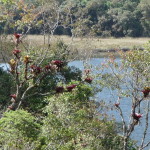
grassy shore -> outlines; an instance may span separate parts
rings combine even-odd
[[[73,56],[73,58],[75,54],[77,56],[80,58],[97,57],[101,57],[108,56],[109,53],[118,50],[122,50],[139,49],[143,49],[145,44],[149,41],[150,41],[150,38],[108,38],[102,38],[98,37],[90,38],[92,37],[76,38],[72,38],[68,36],[52,36],[51,39],[50,43],[53,43],[59,40],[62,40],[64,43],[68,45],[69,49],[74,53]],[[44,36],[40,35],[27,35],[23,41],[24,42],[29,44],[29,48],[31,46],[40,47],[38,46],[43,46],[44,42]],[[13,35],[10,35],[7,43],[11,40],[13,44],[12,38],[13,40]],[[10,44],[5,44],[5,53],[10,47],[10,45],[8,49],[8,46]],[[46,44],[48,40],[48,39],[46,35],[45,42]],[[2,59],[1,56],[0,59]],[[9,52],[11,51],[10,49]]]
[[[106,56],[111,52],[113,52],[117,50],[126,50],[139,49],[143,49],[145,44],[149,41],[150,41],[150,38],[110,38],[91,37],[76,38],[72,38],[68,36],[54,36],[50,39],[52,43],[58,41],[56,40],[61,40],[68,45],[74,53],[81,56],[90,57],[101,57]],[[26,38],[27,42],[32,44],[35,45],[43,45],[44,41],[44,37],[41,35],[28,35]],[[47,42],[47,36],[45,39],[45,42]]]
[[[53,36],[52,38],[52,42],[57,40],[61,40],[65,42],[66,44],[70,44],[74,46],[79,49],[82,49],[88,46],[89,47],[91,47],[93,49],[110,49],[127,48],[131,48],[129,49],[138,48],[142,48],[144,44],[150,41],[150,38],[97,38],[99,37],[90,38],[92,37],[88,38],[72,38],[68,36]],[[31,42],[31,43],[42,44],[44,43],[44,39],[42,35],[28,35],[27,38],[27,40]],[[46,40],[47,42],[47,37]]]

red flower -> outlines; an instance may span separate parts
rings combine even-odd
[[[90,83],[91,83],[93,79],[89,77],[87,77],[87,79],[86,77],[84,81]]]
[[[30,68],[31,68],[33,73],[38,74],[42,72],[42,71],[41,67],[35,65],[31,65]]]
[[[62,93],[64,91],[64,87],[60,86],[61,87],[56,87],[55,91],[56,89],[56,93]]]
[[[74,84],[66,87],[68,91],[69,92],[73,90],[77,85]]]
[[[16,48],[19,44],[20,43],[22,42],[20,39],[21,34],[14,33],[14,43],[16,44]]]
[[[15,38],[18,39],[20,38],[21,34],[14,33]]]
[[[55,65],[59,68],[61,68],[63,65],[63,61],[57,60],[53,60],[51,63]]]
[[[114,106],[119,107],[120,103],[115,103]]]
[[[11,94],[10,97],[14,98],[15,100],[17,96],[16,95],[16,94]]]
[[[147,97],[148,96],[150,91],[150,87],[145,87],[144,90],[142,90],[144,97]]]
[[[46,65],[45,68],[46,71],[50,70],[51,69],[52,69],[51,65]]]
[[[133,118],[137,121],[139,121],[139,120],[142,116],[142,114],[134,113],[136,114],[132,114]]]
[[[35,65],[31,65],[30,68],[33,69],[37,67]]]
[[[13,54],[16,55],[20,53],[22,51],[20,50],[15,49],[14,51],[13,49]]]
[[[39,73],[42,71],[41,67],[36,67],[36,72]]]

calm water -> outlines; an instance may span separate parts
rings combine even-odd
[[[96,100],[99,101],[104,100],[108,105],[113,107],[114,103],[115,103],[117,98],[115,93],[117,92],[115,91],[111,91],[105,88],[103,90],[96,95]],[[88,62],[82,61],[78,61],[80,60],[74,61],[69,63],[69,66],[74,66],[80,69],[80,70],[84,70],[84,68],[85,64],[92,65],[94,67],[98,66],[100,67],[102,63],[103,63],[108,59],[106,58],[92,58]],[[144,113],[143,116],[140,120],[141,120],[141,123],[135,127],[134,132],[131,136],[131,138],[135,140],[139,143],[141,143],[141,140],[144,128],[145,122],[143,121],[144,119]],[[120,107],[122,108],[123,112],[126,121],[127,123],[129,119],[131,112],[130,114],[131,107],[131,103],[129,99],[126,99],[121,102]],[[114,117],[115,118],[117,122],[121,122],[121,119],[118,112],[114,109],[113,110],[108,112],[109,115]],[[149,140],[150,142],[150,128],[149,126],[148,131],[146,138],[146,144]],[[8,65],[7,67],[5,64],[0,64],[0,67],[2,67],[7,70]],[[118,62],[122,61],[118,58],[115,60]],[[150,150],[150,146],[145,149],[146,150]],[[96,74],[98,71],[95,69],[94,73]],[[107,68],[105,71],[105,72],[109,72]],[[146,104],[143,104],[143,108],[144,106]],[[150,125],[150,120],[149,123]],[[143,109],[144,111],[144,108]]]
[[[4,63],[0,63],[0,67],[4,69],[4,70],[8,70],[9,66],[9,65]]]

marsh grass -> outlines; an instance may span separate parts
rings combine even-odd
[[[82,59],[94,57],[105,57],[109,55],[111,51],[115,51],[123,49],[131,50],[136,49],[143,49],[145,44],[149,41],[150,41],[150,38],[128,38],[130,37],[124,38],[108,38],[90,37],[76,38],[75,36],[74,38],[67,36],[56,36],[56,35],[50,37],[50,41],[51,45],[52,45],[58,41],[63,41],[68,47],[72,53],[71,52],[71,57],[75,59]],[[23,40],[24,43],[23,43],[26,47],[27,49],[33,47],[38,50],[43,47],[43,48],[47,46],[47,44],[44,45],[44,36],[42,35],[27,35]],[[7,37],[8,42],[5,41],[3,44],[4,49],[0,49],[4,52],[4,51],[8,53],[9,54],[12,49],[13,35],[11,35]],[[48,43],[48,39],[46,35],[45,42],[46,43]],[[10,43],[9,45],[9,41],[11,41]]]
[[[90,46],[93,50],[96,49],[100,49],[105,50],[110,49],[129,48],[131,49],[136,48],[142,48],[144,44],[148,42],[150,39],[150,38],[128,38],[130,37],[124,38],[100,38],[96,37],[92,38],[91,37],[79,38],[72,38],[68,36],[53,36],[52,41],[53,42],[58,40],[62,40],[63,41],[67,44],[72,44],[72,46],[74,46],[78,49],[82,49],[88,46],[89,48]],[[44,43],[44,39],[42,35],[28,35],[27,37],[27,41],[31,41],[29,42],[38,44],[37,43],[42,45]],[[47,37],[46,40],[47,42]]]
[[[123,50],[143,49],[145,44],[150,40],[150,38],[128,38],[130,37],[124,38],[108,38],[90,37],[84,37],[82,38],[78,37],[79,38],[73,37],[74,38],[67,36],[56,36],[56,35],[51,37],[51,43],[54,43],[58,41],[59,40],[63,41],[66,45],[67,44],[72,53],[72,57],[74,57],[78,59],[82,59],[94,57],[104,57],[108,56],[111,52],[111,51],[115,52],[114,51],[125,49]],[[44,42],[44,37],[41,35],[28,35],[26,38],[26,42],[36,46],[42,46]],[[47,43],[48,40],[46,35],[45,42]]]

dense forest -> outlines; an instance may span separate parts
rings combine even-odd
[[[30,27],[29,34],[44,34],[46,30],[48,30],[51,25],[50,21],[55,19],[57,25],[53,28],[54,34],[63,35],[61,34],[70,35],[81,36],[85,36],[118,37],[146,37],[150,36],[150,0],[88,0],[55,0],[57,3],[57,5],[53,5],[54,0],[45,1],[31,0],[18,1],[8,0],[1,0],[0,5],[1,10],[0,17],[0,26],[1,32],[10,33],[14,33],[14,26],[16,30],[23,27],[24,30],[28,30]]]

